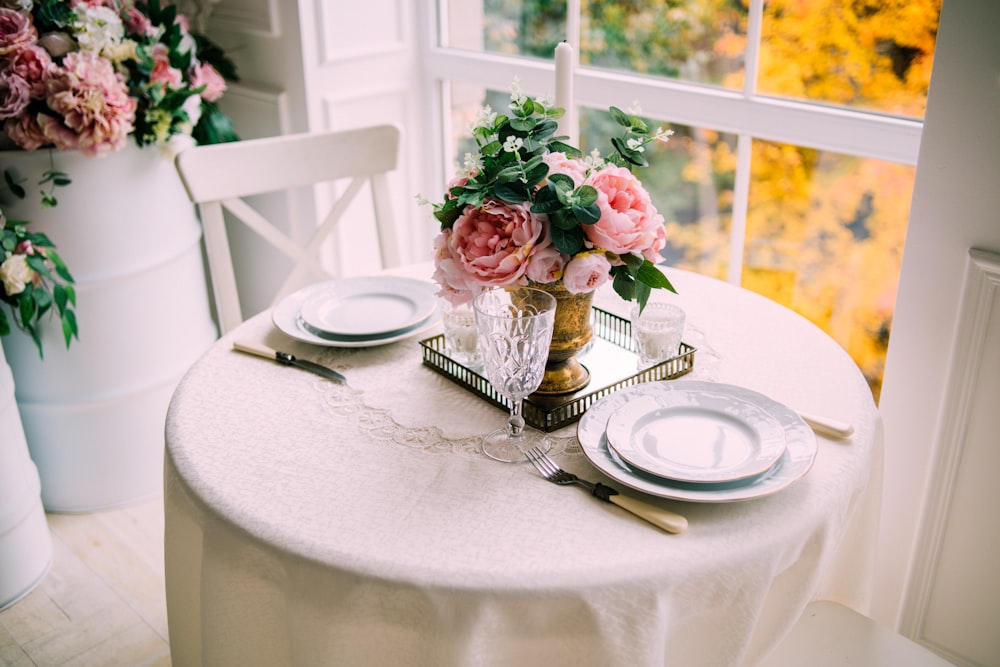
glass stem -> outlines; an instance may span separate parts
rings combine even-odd
[[[512,401],[508,423],[508,432],[510,437],[521,437],[524,427],[525,421],[522,415],[523,399]]]

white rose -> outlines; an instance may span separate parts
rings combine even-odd
[[[25,287],[34,277],[34,272],[29,266],[25,255],[19,254],[10,256],[7,260],[0,264],[0,281],[2,281],[6,294],[12,296],[21,293]]]

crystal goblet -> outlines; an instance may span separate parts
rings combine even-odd
[[[553,296],[540,290],[522,287],[492,289],[479,294],[473,301],[480,350],[484,366],[484,373],[496,391],[506,398],[510,404],[510,413],[507,425],[484,436],[481,448],[485,455],[496,460],[506,462],[524,462],[524,451],[536,445],[547,451],[548,439],[542,434],[525,430],[525,421],[522,414],[523,399],[538,389],[543,377],[553,330],[556,302]]]

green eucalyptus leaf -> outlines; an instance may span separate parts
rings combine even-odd
[[[480,151],[484,156],[495,156],[502,151],[503,147],[502,143],[498,141],[492,141],[481,148]]]
[[[497,198],[510,203],[522,203],[529,200],[529,196],[521,182],[514,183],[502,183],[497,185],[494,193]]]
[[[551,229],[551,234],[553,245],[561,252],[565,254],[572,255],[576,254],[584,249],[584,237],[582,232],[577,226],[570,229],[563,229],[554,225]]]
[[[68,301],[68,295],[65,288],[58,284],[53,287],[53,299],[59,313],[61,314],[65,312]]]
[[[632,124],[629,115],[624,112],[620,109],[614,106],[609,107],[609,112],[613,120],[624,127],[631,127]]]
[[[572,191],[575,186],[575,183],[571,177],[562,173],[554,173],[549,177],[549,181],[557,190],[568,191]]]
[[[538,121],[533,117],[527,117],[523,118],[515,118],[510,121],[510,127],[515,130],[522,132],[529,132],[534,129]]]
[[[601,214],[599,207],[595,204],[591,204],[586,206],[574,205],[572,207],[573,216],[578,223],[582,225],[592,225],[596,223],[600,220]]]
[[[11,334],[11,327],[9,323],[8,319],[3,309],[0,309],[0,336],[5,336]]]
[[[553,152],[564,152],[567,156],[577,158],[582,158],[583,154],[581,150],[576,147],[558,140],[549,143],[548,146],[549,150]]]
[[[592,186],[585,184],[576,189],[574,193],[576,200],[576,205],[586,207],[596,203],[599,195],[598,191]]]

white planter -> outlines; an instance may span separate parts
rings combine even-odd
[[[35,466],[30,459],[24,433],[15,400],[13,379],[0,343],[0,610],[12,604],[32,590],[44,577],[50,567],[52,555],[52,543],[41,501],[39,477]]]
[[[53,319],[44,334],[45,359],[41,361],[31,339],[17,330],[6,342],[8,359],[16,381],[16,395],[31,455],[39,469],[44,507],[52,511],[79,512],[121,506],[162,492],[163,429],[168,402],[181,375],[216,338],[202,257],[200,224],[171,162],[156,149],[131,146],[103,158],[88,158],[74,152],[52,152],[56,168],[69,174],[74,183],[56,190],[59,206],[45,210],[39,207],[36,183],[41,172],[50,167],[50,152],[0,152],[0,169],[14,168],[24,178],[29,195],[23,202],[6,197],[3,207],[8,219],[30,219],[31,229],[48,233],[76,279],[79,337],[67,351],[57,322]]]

